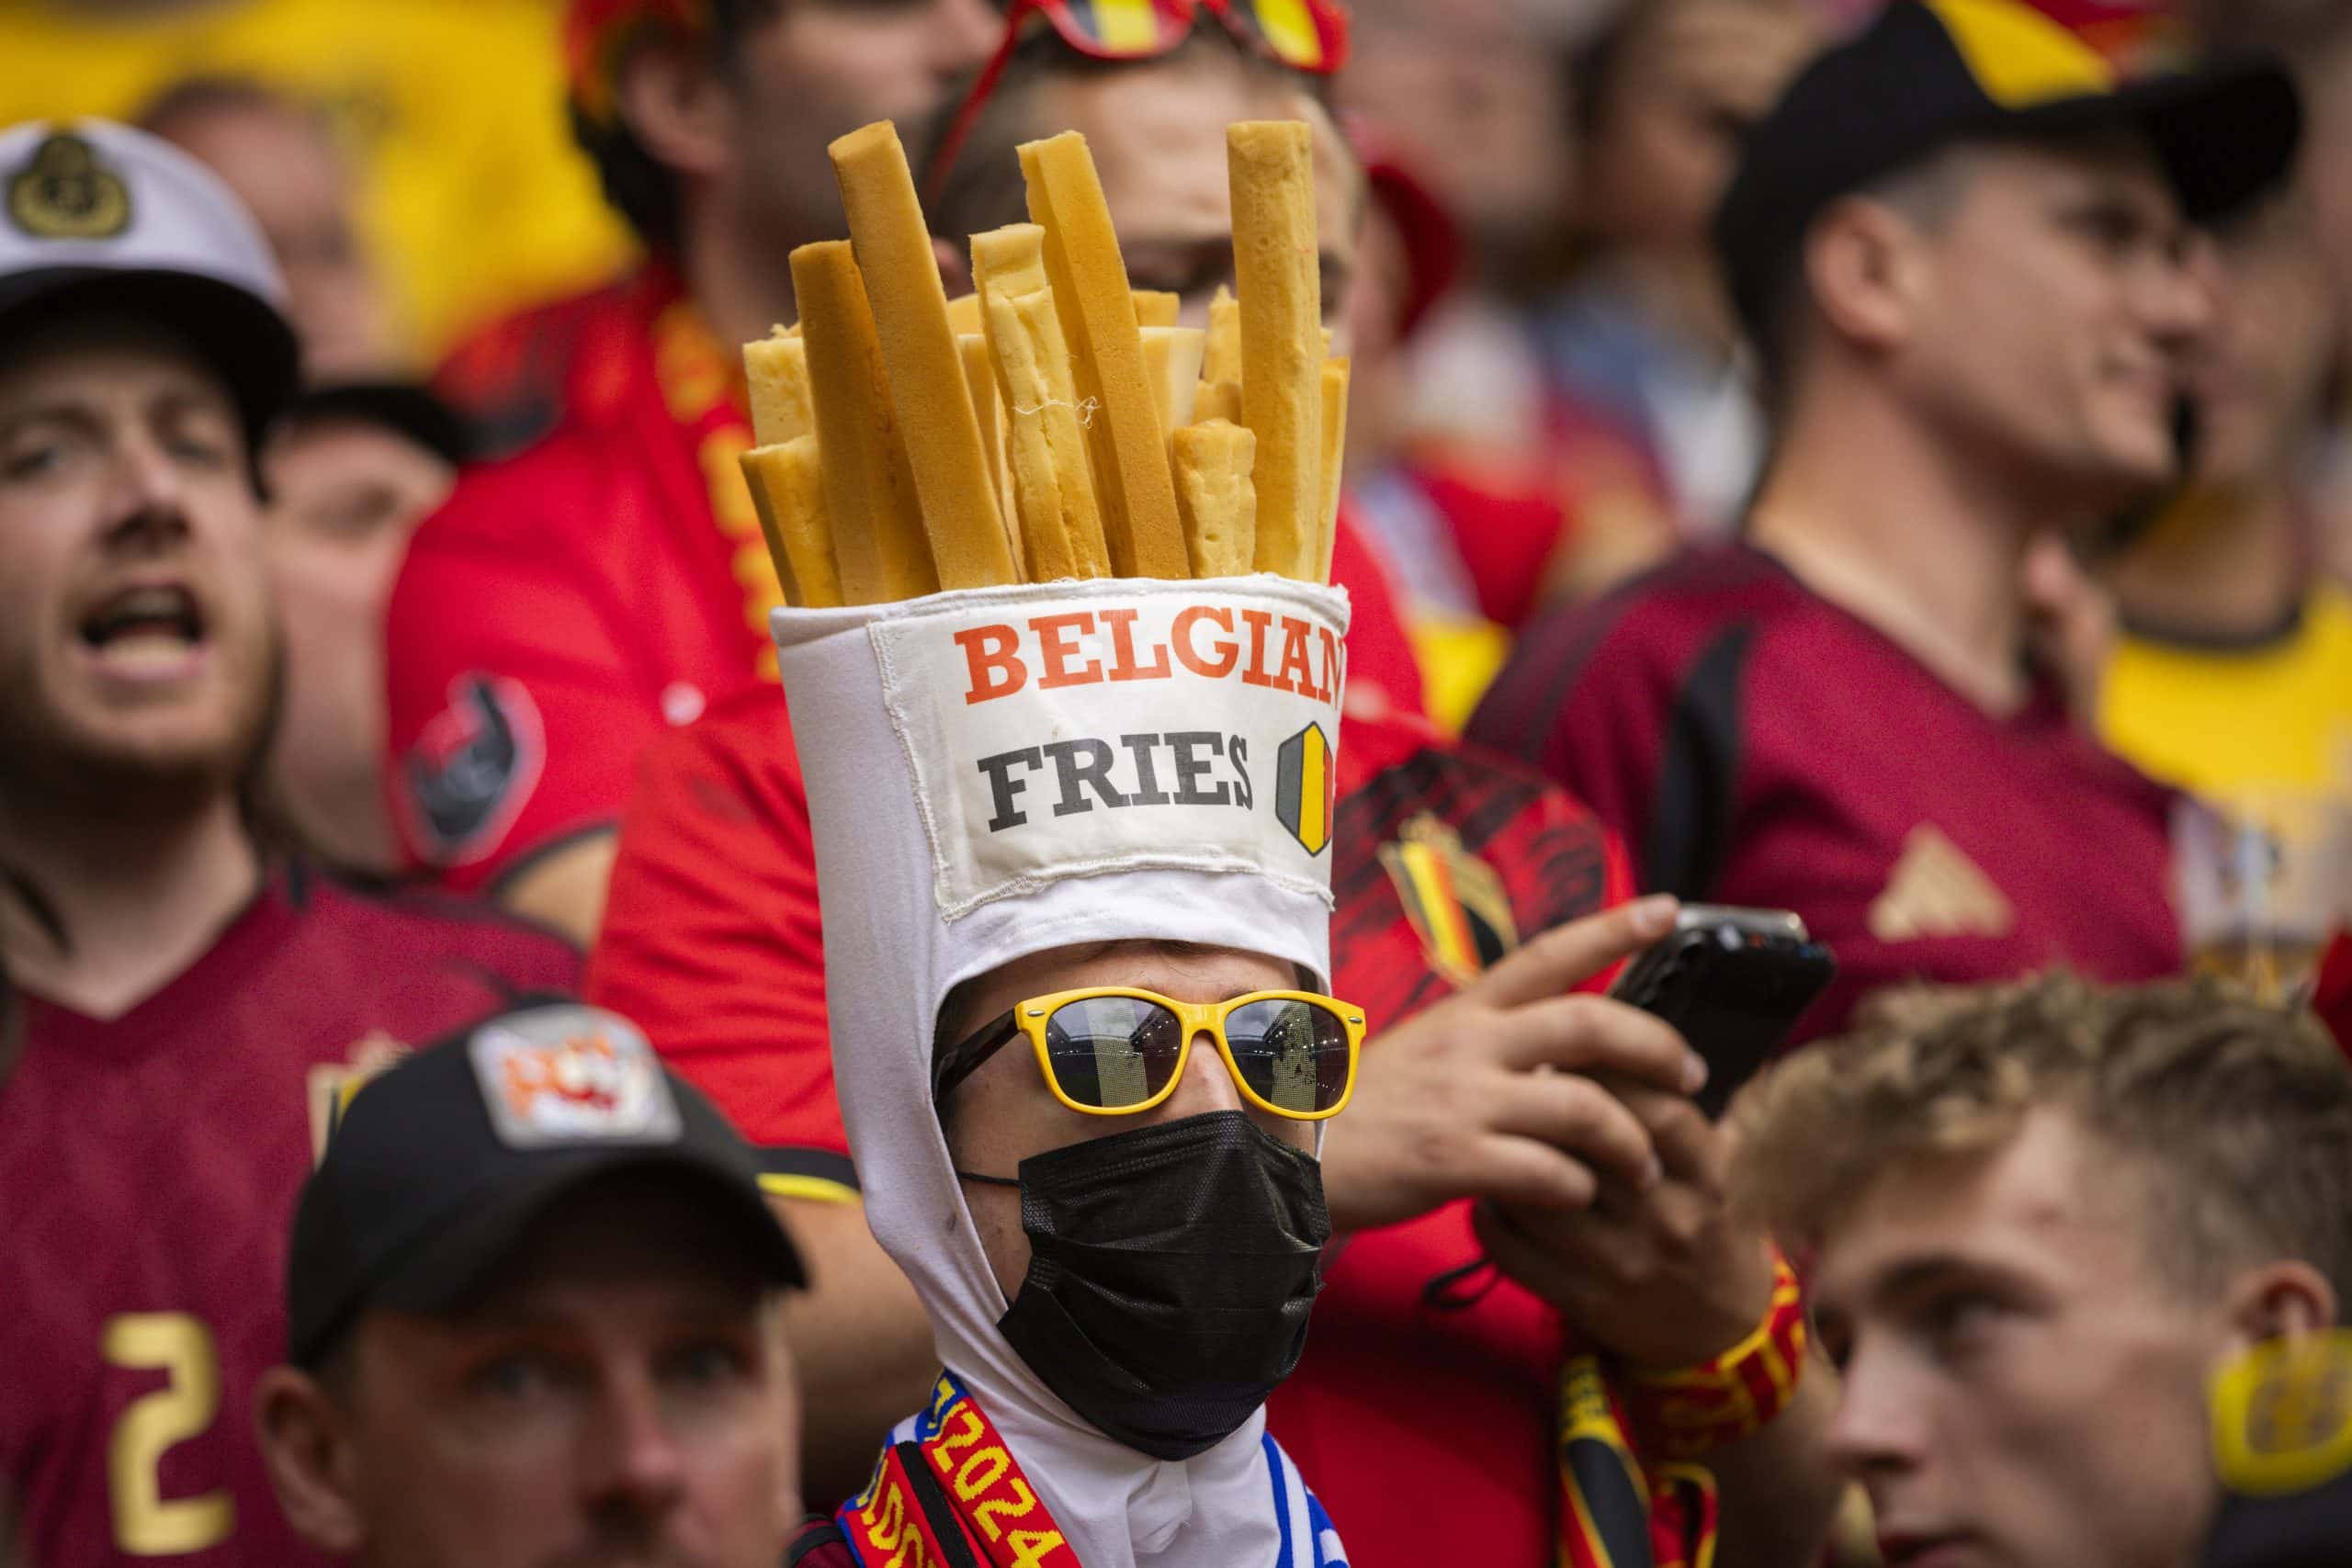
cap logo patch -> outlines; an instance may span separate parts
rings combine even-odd
[[[60,132],[42,141],[29,162],[9,179],[6,202],[9,218],[19,229],[38,238],[55,240],[90,240],[112,238],[129,226],[131,204],[128,188],[120,177],[100,164],[91,143],[78,136]]]
[[[1999,107],[2015,111],[2054,100],[2109,94],[2118,86],[2118,73],[2097,51],[2072,31],[2030,6],[2012,0],[1925,0],[1945,28],[1978,86]]]
[[[587,1006],[555,1006],[503,1017],[476,1031],[468,1045],[494,1134],[511,1148],[538,1148],[595,1143],[667,1144],[681,1136],[680,1113],[654,1053],[639,1031],[616,1015]]]

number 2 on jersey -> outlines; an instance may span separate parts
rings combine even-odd
[[[163,1371],[168,1374],[166,1384],[130,1402],[117,1421],[107,1445],[107,1474],[115,1541],[125,1554],[146,1556],[179,1554],[204,1550],[227,1539],[234,1526],[234,1498],[223,1489],[185,1499],[164,1499],[161,1494],[159,1466],[167,1450],[207,1430],[219,1412],[220,1374],[212,1336],[201,1320],[184,1313],[120,1314],[107,1320],[102,1330],[101,1351],[108,1365],[130,1371]]]

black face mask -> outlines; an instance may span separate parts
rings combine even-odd
[[[1018,1188],[1034,1258],[999,1329],[1051,1391],[1109,1438],[1158,1460],[1179,1461],[1204,1451],[1237,1429],[1291,1371],[1301,1354],[1329,1224],[1317,1160],[1261,1131],[1240,1111],[1207,1113],[1072,1145],[1021,1161],[1018,1180],[967,1174],[967,1179]]]

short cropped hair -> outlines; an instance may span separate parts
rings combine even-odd
[[[1021,142],[1051,133],[1057,128],[1039,124],[1034,101],[1038,91],[1057,81],[1088,79],[1155,67],[1222,62],[1329,108],[1330,76],[1293,70],[1245,46],[1204,11],[1182,42],[1167,53],[1133,60],[1101,60],[1078,53],[1050,28],[1037,28],[1019,42],[950,167],[943,173],[937,166],[945,136],[968,95],[976,72],[949,95],[925,137],[917,167],[932,231],[956,239],[1027,220],[1025,185],[1014,151]]]
[[[1820,326],[1814,311],[1805,258],[1812,225],[1808,225],[1806,239],[1777,265],[1778,276],[1770,280],[1762,317],[1748,324],[1760,385],[1768,405],[1775,412],[1783,409],[1805,344]],[[1939,231],[1957,209],[1977,166],[1972,154],[1981,143],[1962,141],[1930,152],[1913,164],[1886,175],[1822,209],[1825,215],[1843,201],[1865,200],[1891,209],[1917,230],[1931,235]]]
[[[2063,973],[1909,1010],[1909,1020],[1804,1049],[1762,1076],[1736,1099],[1729,1115],[1736,1135],[1733,1191],[1789,1248],[1816,1247],[1881,1177],[1905,1162],[1993,1150],[2015,1134],[2030,1111],[2051,1107],[2070,1114],[2135,1180],[2152,1262],[2180,1289],[2211,1300],[2242,1270],[2289,1257],[2318,1268],[2344,1301],[2352,1298],[2352,1067],[2314,1018],[2256,1003],[2209,979],[2107,988]]]

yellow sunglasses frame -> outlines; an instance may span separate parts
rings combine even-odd
[[[1033,1047],[1041,1077],[1060,1104],[1079,1113],[1098,1116],[1133,1115],[1152,1110],[1170,1098],[1182,1080],[1196,1035],[1205,1032],[1212,1036],[1235,1086],[1246,1102],[1271,1114],[1292,1121],[1318,1122],[1337,1115],[1351,1100],[1366,1025],[1362,1010],[1322,994],[1294,990],[1259,990],[1214,1003],[1187,1003],[1148,989],[1121,987],[1080,987],[1025,999],[1012,1010],[1013,1023]],[[1089,1106],[1075,1100],[1062,1089],[1052,1068],[1045,1033],[1052,1012],[1070,1002],[1098,998],[1122,998],[1143,1000],[1163,1007],[1177,1016],[1183,1032],[1177,1060],[1166,1084],[1148,1100],[1134,1105],[1111,1108]],[[1348,1039],[1348,1078],[1339,1100],[1328,1110],[1302,1113],[1270,1103],[1251,1089],[1236,1065],[1224,1022],[1237,1008],[1273,1000],[1303,1001],[1331,1013],[1341,1021]]]

